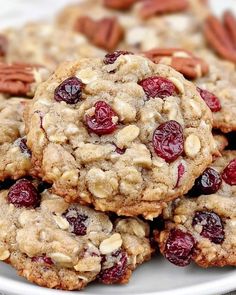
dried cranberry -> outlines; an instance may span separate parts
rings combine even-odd
[[[122,279],[126,272],[127,268],[127,256],[126,252],[119,250],[111,254],[111,259],[115,259],[113,260],[116,261],[113,266],[108,268],[104,268],[107,261],[107,257],[104,256],[102,262],[102,269],[99,275],[99,278],[102,283],[107,284],[119,283]]]
[[[178,166],[178,174],[177,181],[175,187],[176,189],[179,185],[179,183],[182,177],[185,172],[185,168],[183,164],[181,162]]]
[[[69,209],[62,215],[66,218],[70,225],[72,229],[71,230],[73,233],[79,236],[83,236],[86,235],[87,231],[87,227],[86,222],[88,218],[89,217],[84,214],[80,214],[77,210],[76,208],[71,208]]]
[[[176,94],[177,91],[175,86],[171,81],[167,79],[162,77],[154,76],[155,77],[150,77],[143,80],[139,82],[139,85],[142,86],[143,89],[148,98],[153,98],[158,97],[163,99],[163,98],[171,96],[175,94]]]
[[[222,181],[222,179],[220,175],[217,171],[212,168],[207,168],[203,173],[198,179],[196,179],[195,183],[192,189],[193,195],[199,195],[204,194],[209,195],[207,194],[212,194],[218,191],[221,185]]]
[[[184,232],[179,229],[172,229],[169,234],[169,236],[166,242],[164,253],[165,257],[172,263],[178,266],[186,266],[190,264],[191,260],[194,250],[195,245],[195,241],[193,237],[190,233]]]
[[[108,53],[105,55],[104,62],[106,64],[112,64],[116,61],[118,57],[122,55],[126,55],[133,54],[132,52],[126,51],[120,51],[118,50],[112,53]]]
[[[27,143],[27,142],[26,138],[21,138],[20,140],[19,138],[18,144],[22,153],[28,153],[26,154],[31,155],[31,152],[28,147],[26,143]]]
[[[154,132],[152,142],[153,142],[153,146],[155,151],[158,156],[164,159],[168,162],[172,162],[175,160],[183,153],[184,147],[183,129],[179,123],[173,120],[167,122],[160,125],[159,126]]]
[[[197,89],[200,94],[200,95],[207,105],[211,110],[213,112],[217,112],[221,110],[221,104],[218,98],[212,93],[206,90],[200,89],[202,88],[197,87]]]
[[[201,225],[202,227],[201,236],[207,238],[211,241],[216,244],[221,244],[224,240],[225,236],[224,235],[224,229],[222,221],[220,217],[216,213],[207,211],[197,211],[194,216],[192,224],[193,226],[197,225]]]
[[[40,197],[37,190],[33,184],[32,183],[32,182],[26,179],[22,179],[18,181],[9,189],[8,196],[8,201],[13,204],[17,207],[36,207],[38,206],[40,201]]]
[[[79,102],[81,98],[82,94],[82,90],[84,86],[84,85],[81,80],[76,77],[70,77],[63,81],[55,90],[54,95],[54,99],[59,102],[61,101],[65,101],[68,104],[75,104]]]
[[[34,262],[41,263],[49,264],[47,265],[52,265],[54,264],[51,258],[44,255],[43,256],[39,256],[33,257],[30,259]]]
[[[113,110],[106,102],[102,101],[97,101],[94,106],[95,108],[95,114],[92,116],[86,116],[86,122],[89,129],[96,134],[99,135],[109,134],[113,132],[116,128],[117,124],[112,121],[113,117],[117,116],[117,115]]]
[[[222,177],[225,182],[230,185],[236,185],[236,159],[233,159],[226,167],[223,171],[222,173]]]
[[[115,152],[121,155],[125,153],[126,149],[124,147],[123,149],[116,147],[116,148]]]

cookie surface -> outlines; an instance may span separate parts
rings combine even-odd
[[[220,152],[224,151],[227,146],[229,145],[229,141],[228,141],[227,137],[222,134],[215,134],[213,133],[214,138],[216,145],[216,149]]]
[[[200,89],[206,90],[211,93],[202,93],[208,103],[213,112],[213,127],[219,129],[225,133],[236,130],[236,120],[235,116],[236,110],[236,88],[235,83],[236,79],[235,64],[225,61],[221,60],[213,55],[208,51],[204,51],[199,54],[208,62],[209,68],[209,73],[203,77],[195,80],[195,82]]]
[[[35,174],[53,184],[53,189],[69,201],[78,200],[83,203],[92,203],[98,210],[111,211],[126,215],[135,215],[142,214],[148,219],[160,214],[168,201],[177,197],[188,191],[195,180],[211,161],[215,145],[211,132],[211,113],[197,92],[195,86],[174,70],[164,65],[156,65],[144,57],[129,54],[117,56],[107,55],[105,59],[82,59],[77,62],[62,64],[52,77],[45,83],[41,84],[29,109],[27,123],[27,143],[32,152]],[[74,89],[73,94],[69,89]]]
[[[190,197],[174,202],[170,208],[165,212],[164,217],[166,220],[166,228],[156,236],[160,246],[160,250],[169,261],[177,265],[182,266],[188,265],[192,260],[202,267],[217,266],[236,265],[236,247],[235,240],[236,228],[235,224],[236,210],[236,151],[225,151],[220,159],[219,158],[208,168],[198,180],[195,185],[195,194],[202,194],[197,197]]]
[[[23,120],[23,113],[25,106],[28,102],[28,100],[23,98],[16,98],[4,99],[4,98],[0,100],[0,128],[1,132],[0,149],[0,182],[7,178],[17,179],[29,173],[31,166],[31,154],[26,145],[25,130]]]
[[[52,70],[62,61],[77,59],[79,57],[102,56],[104,52],[93,46],[88,44],[85,38],[80,34],[63,30],[51,24],[37,22],[39,23],[30,23],[19,29],[17,28],[12,28],[5,31],[2,34],[6,40],[7,44],[3,58],[6,61],[11,63],[20,61],[27,63],[42,65]],[[19,46],[19,44],[24,44],[24,46]]]
[[[25,125],[23,121],[23,115],[24,111],[35,92],[37,85],[47,78],[50,72],[45,68],[40,66],[21,63],[10,64],[1,62],[0,65],[0,128],[1,132],[0,149],[0,182],[8,178],[17,179],[29,174],[31,167],[31,153],[26,144],[25,131]]]
[[[0,243],[0,259],[10,264],[17,270],[18,274],[33,282],[45,287],[69,290],[79,290],[83,288],[90,282],[97,279],[106,284],[121,283],[126,283],[137,265],[142,263],[150,258],[152,251],[149,240],[149,226],[144,222],[136,218],[116,219],[111,219],[105,214],[97,212],[92,209],[76,204],[69,205],[61,198],[45,190],[40,195],[35,184],[25,179],[21,179],[8,189],[0,192],[0,202],[1,206],[0,215],[1,224]]]

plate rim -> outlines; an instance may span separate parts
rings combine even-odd
[[[192,285],[185,287],[179,287],[174,290],[159,291],[136,293],[134,292],[126,293],[126,295],[181,295],[200,295],[213,295],[232,291],[236,289],[236,272],[235,270],[230,274],[225,277],[215,280],[208,282],[192,284]],[[11,278],[7,278],[0,276],[0,292],[4,295],[4,293],[11,295],[32,295],[30,294],[39,295],[64,295],[72,294],[91,295],[104,295],[104,293],[91,293],[88,291],[68,291],[58,290],[46,288],[31,284],[27,282],[21,281],[23,282],[17,281]]]

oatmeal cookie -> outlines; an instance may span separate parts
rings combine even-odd
[[[44,287],[68,290],[79,290],[83,288],[89,283],[97,279],[106,284],[127,283],[133,271],[137,266],[150,258],[152,251],[149,240],[149,225],[137,218],[111,218],[107,215],[78,204],[68,204],[61,198],[47,190],[40,193],[33,182],[26,179],[19,180],[7,190],[1,190],[0,195],[0,260],[11,264],[17,271],[19,275],[24,277],[28,280]]]
[[[169,0],[161,1],[157,0],[139,1],[117,1],[89,0],[78,4],[67,6],[59,15],[57,21],[59,25],[80,32],[86,36],[91,43],[99,47],[109,50],[119,49],[124,50],[139,51],[148,50],[153,48],[166,46],[183,47],[186,49],[195,49],[200,48],[205,45],[205,41],[201,29],[204,20],[209,13],[206,5],[199,0]]]
[[[32,152],[35,175],[53,184],[53,190],[70,202],[77,200],[83,203],[92,203],[96,209],[103,211],[113,211],[119,214],[132,216],[141,214],[148,218],[158,216],[169,201],[187,192],[192,186],[195,180],[211,162],[216,147],[211,132],[212,117],[209,109],[201,98],[194,85],[173,69],[164,65],[156,65],[144,57],[123,52],[116,52],[106,55],[105,59],[81,59],[77,62],[63,63],[49,80],[39,86],[35,96],[26,113],[27,135],[27,143]]]
[[[195,194],[195,197],[187,197],[176,201],[165,211],[164,216],[166,220],[166,226],[164,231],[156,232],[156,239],[160,246],[160,250],[169,261],[177,265],[182,266],[188,265],[192,260],[199,265],[203,267],[216,266],[236,265],[236,245],[235,241],[236,229],[235,221],[236,217],[236,151],[224,151],[222,157],[217,159],[203,174],[196,182],[194,188],[194,192],[190,192],[190,196]]]
[[[0,147],[0,182],[7,178],[17,179],[29,173],[31,166],[31,153],[27,147],[26,143],[24,123],[23,122],[23,113],[25,106],[29,100],[21,98],[12,98],[8,99],[0,99],[0,128],[1,132]]]
[[[236,110],[236,87],[235,83],[236,79],[236,75],[235,64],[228,61],[221,60],[208,50],[206,49],[196,51],[196,55],[189,51],[179,48],[163,48],[156,48],[141,53],[154,62],[169,65],[179,71],[187,78],[193,80],[196,85],[201,96],[205,101],[213,113],[213,127],[226,133],[231,131],[236,130],[236,120],[235,116]]]
[[[207,61],[209,66],[209,70],[208,74],[200,78],[195,80],[196,85],[199,87],[199,91],[201,95],[206,102],[209,106],[213,113],[213,127],[219,129],[225,133],[236,130],[236,87],[235,83],[236,79],[236,71],[235,64],[230,62],[221,60],[206,50],[198,53],[201,57]]]
[[[15,62],[19,61],[23,62],[43,65],[52,70],[62,61],[78,59],[78,57],[103,56],[104,52],[93,46],[88,44],[85,38],[81,35],[68,30],[61,29],[51,24],[38,22],[39,23],[31,23],[27,24],[22,28],[13,28],[5,30],[2,34],[7,42],[7,46],[5,46],[5,51],[4,60],[10,62]],[[24,46],[19,46],[19,44],[24,44]],[[1,45],[1,36],[0,38],[0,47]]]
[[[213,133],[214,138],[216,146],[216,149],[220,152],[224,151],[227,146],[229,145],[229,141],[228,141],[227,137],[222,134],[215,134]]]
[[[32,97],[38,84],[47,78],[49,73],[47,69],[43,67],[34,65],[19,63],[12,64],[0,63],[0,128],[1,132],[0,147],[0,181],[10,178],[17,179],[30,173],[31,165],[31,153],[26,144],[25,131],[25,126],[23,120],[23,113],[25,108],[29,101],[27,98],[33,98]],[[13,97],[18,95],[26,97],[26,98],[19,97]]]

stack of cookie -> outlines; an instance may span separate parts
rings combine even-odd
[[[44,23],[27,24],[23,29],[9,28],[0,34],[0,114],[2,135],[0,145],[0,260],[10,264],[26,279],[42,286],[67,290],[79,290],[96,279],[105,284],[127,283],[134,269],[159,251],[172,263],[179,266],[186,266],[192,261],[202,267],[236,265],[236,152],[235,148],[236,112],[236,30],[236,20],[231,13],[225,12],[222,22],[212,15],[205,0],[143,0],[90,0],[65,8],[56,18],[54,24]]]

